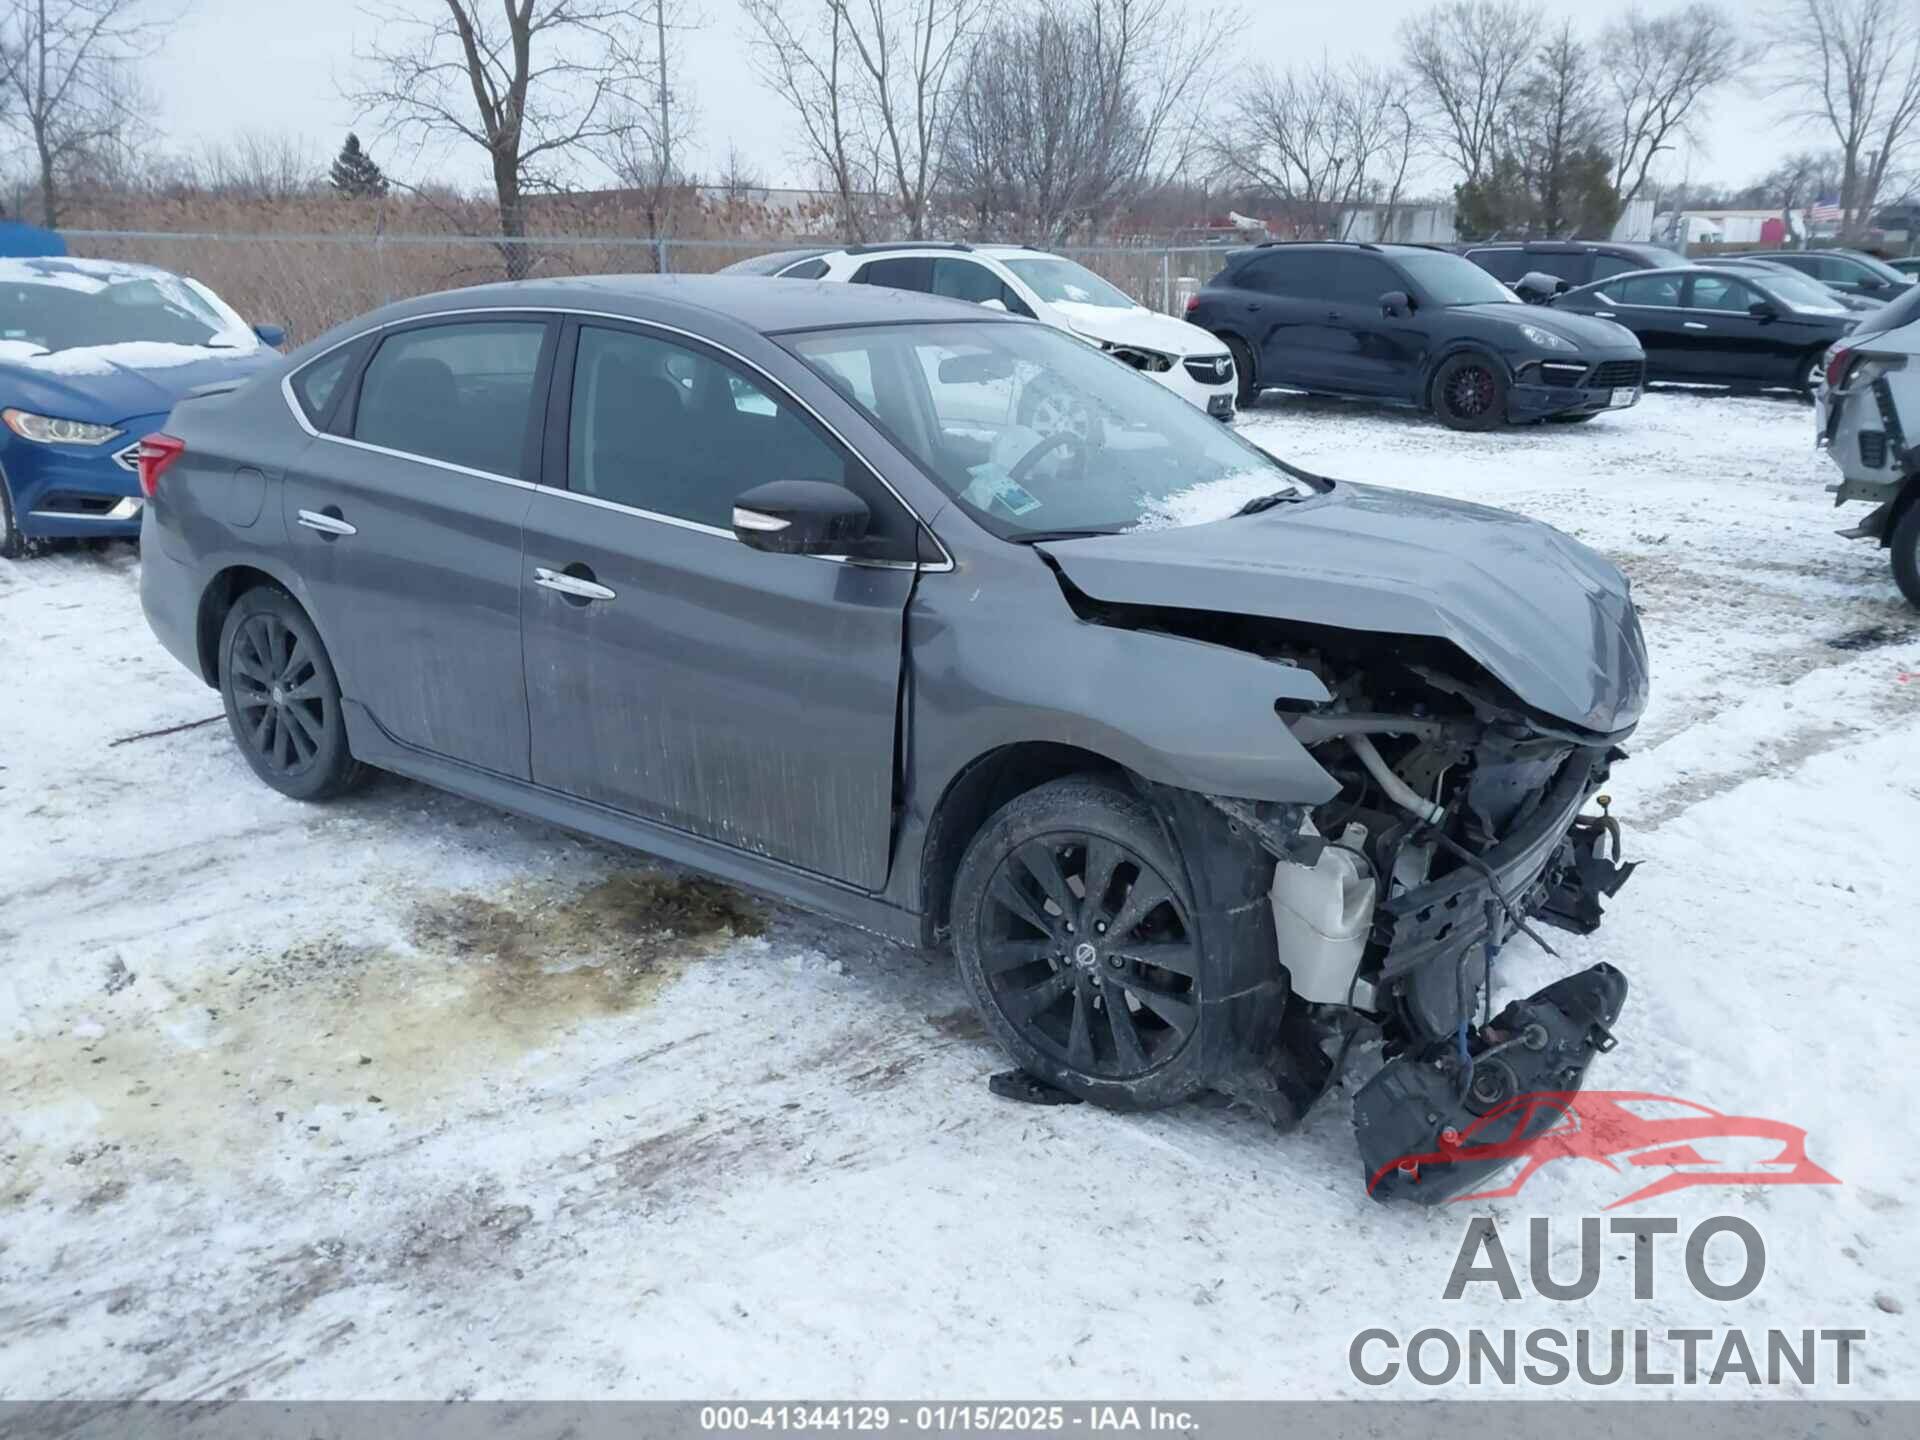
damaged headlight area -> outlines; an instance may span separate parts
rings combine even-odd
[[[1482,1187],[1554,1112],[1512,1104],[1519,1096],[1577,1091],[1594,1056],[1607,1050],[1628,990],[1625,975],[1604,964],[1570,975],[1495,1012],[1491,1001],[1497,957],[1510,938],[1524,932],[1551,951],[1538,926],[1590,932],[1634,866],[1621,860],[1621,835],[1602,790],[1625,736],[1589,734],[1531,710],[1441,642],[1397,637],[1346,637],[1323,646],[1280,648],[1270,657],[1314,671],[1333,702],[1280,715],[1296,739],[1341,788],[1319,805],[1258,804],[1215,797],[1209,803],[1257,837],[1274,862],[1270,892],[1275,951],[1288,983],[1287,1023],[1276,1028],[1261,1059],[1221,1085],[1284,1128],[1298,1122],[1353,1059],[1380,1062],[1354,1094],[1353,1115],[1370,1194],[1432,1203]],[[1504,1128],[1498,1147],[1485,1144],[1489,1125]],[[1596,799],[1602,814],[1582,817]]]

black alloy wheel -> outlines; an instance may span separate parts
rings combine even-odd
[[[1493,360],[1481,355],[1470,354],[1457,357],[1443,365],[1434,382],[1434,408],[1442,422],[1452,428],[1471,431],[1487,430],[1506,422],[1506,385]]]
[[[1174,1103],[1197,1090],[1196,1032],[1201,1021],[1202,952],[1179,866],[1152,816],[1138,797],[1090,777],[1075,777],[1041,787],[1009,803],[970,846],[955,891],[955,941],[962,974],[992,1031],[1024,1069],[1067,1090],[1104,1103],[1140,1106]]]
[[[367,778],[349,752],[336,677],[326,652],[308,617],[284,591],[262,588],[245,593],[228,614],[220,643],[220,681],[230,728],[252,770],[275,790],[294,798],[317,801],[346,791]]]

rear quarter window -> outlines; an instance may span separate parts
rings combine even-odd
[[[341,391],[341,383],[352,371],[362,348],[361,342],[350,342],[309,363],[291,377],[290,386],[296,402],[309,423],[316,429],[323,429]]]

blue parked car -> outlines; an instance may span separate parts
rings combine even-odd
[[[156,268],[106,261],[44,256],[0,261],[0,556],[17,557],[32,538],[137,536],[142,504],[135,459],[142,436],[160,430],[173,404],[193,388],[241,378],[274,361],[285,332],[269,324],[250,327],[206,285]]]

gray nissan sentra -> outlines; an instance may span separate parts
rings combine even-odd
[[[144,608],[166,648],[221,693],[237,746],[261,781],[298,800],[325,801],[383,769],[712,873],[914,945],[949,945],[986,1025],[1018,1065],[996,1089],[1140,1109],[1216,1090],[1287,1127],[1337,1083],[1348,1084],[1370,1193],[1432,1202],[1477,1186],[1551,1109],[1518,1097],[1577,1089],[1626,999],[1623,975],[1600,964],[1494,1011],[1487,982],[1502,944],[1543,924],[1590,931],[1625,874],[1616,822],[1582,814],[1644,708],[1647,658],[1625,578],[1602,557],[1549,527],[1497,510],[1322,478],[1285,465],[1099,350],[1053,329],[940,297],[776,279],[616,277],[481,287],[397,303],[331,332],[258,377],[197,392],[142,446]]]

